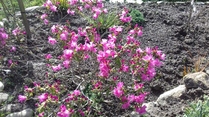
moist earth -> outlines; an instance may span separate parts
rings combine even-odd
[[[164,93],[164,92],[174,88],[183,83],[183,77],[187,70],[188,71],[194,72],[194,64],[199,58],[204,57],[202,69],[209,60],[209,6],[206,4],[200,4],[196,5],[196,11],[193,11],[190,19],[191,8],[190,3],[156,3],[154,2],[150,3],[146,2],[141,4],[125,3],[105,3],[105,7],[109,9],[114,8],[121,11],[123,7],[132,8],[139,10],[144,15],[145,21],[139,24],[143,27],[143,35],[137,38],[139,39],[141,48],[150,47],[156,47],[156,46],[166,54],[166,58],[162,67],[158,71],[156,77],[150,82],[145,83],[145,91],[150,92],[146,99],[146,102],[156,101],[160,94]],[[62,18],[58,15],[55,17],[51,17],[51,25],[45,25],[36,17],[46,12],[43,10],[38,10],[27,14],[32,34],[32,39],[27,41],[27,45],[14,43],[10,42],[9,44],[12,45],[16,44],[17,52],[13,54],[4,53],[9,57],[16,57],[18,62],[17,66],[11,69],[11,74],[7,75],[1,74],[2,79],[8,79],[4,80],[6,92],[11,92],[12,95],[16,96],[22,91],[21,87],[27,84],[31,84],[32,81],[41,81],[45,80],[45,73],[47,69],[44,64],[40,67],[44,62],[44,55],[53,52],[56,48],[49,45],[47,41],[50,34],[50,29],[53,24],[61,23],[63,24],[66,19],[69,20],[72,29],[75,30],[79,27],[85,27],[86,23],[85,20],[77,16],[73,16]],[[158,107],[156,111],[155,117],[170,117],[181,116],[183,113],[183,109],[189,105],[193,100],[202,99],[203,94],[208,94],[208,90],[202,90],[197,88],[189,90],[179,98],[170,98],[167,105]],[[110,107],[109,105],[105,104],[104,108],[106,116],[130,116],[131,110],[121,110],[119,106]],[[21,108],[29,107],[34,109],[35,102],[33,100],[29,100],[25,105],[21,106]],[[91,69],[91,65],[84,70],[79,72],[87,72]],[[37,72],[33,70],[36,65],[39,67]],[[69,90],[73,89],[77,86],[70,85]],[[52,55],[59,55],[61,52],[56,52]],[[16,98],[11,101],[18,103]],[[126,76],[125,80],[129,80]]]

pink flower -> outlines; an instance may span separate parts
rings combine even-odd
[[[123,64],[120,69],[124,72],[128,72],[129,68],[129,66]]]
[[[137,112],[142,115],[146,113],[146,106],[145,105],[141,107],[136,107],[136,112]]]
[[[63,57],[66,59],[71,59],[73,55],[73,50],[69,49],[65,49],[63,53]]]
[[[127,99],[129,103],[130,103],[134,102],[135,98],[135,95],[129,94],[131,95],[128,95]]]
[[[147,93],[142,93],[138,96],[134,96],[136,97],[134,98],[136,103],[140,103],[140,104],[144,102],[146,94]]]
[[[44,13],[45,14],[42,14],[40,18],[43,20],[47,18],[48,16],[48,15]]]
[[[70,0],[69,3],[70,5],[74,5],[79,1],[77,0]]]
[[[117,98],[120,98],[124,93],[122,89],[118,88],[114,88],[113,93]]]
[[[61,65],[60,64],[56,66],[52,66],[52,70],[55,72],[57,72],[61,70]]]
[[[73,10],[68,9],[67,12],[67,13],[71,15],[75,15],[75,11]]]
[[[58,11],[57,10],[57,7],[55,5],[51,5],[53,6],[50,6],[50,10],[54,12]]]
[[[67,32],[66,34],[65,32],[61,34],[60,37],[61,40],[67,40],[68,37]]]
[[[48,60],[52,58],[51,54],[46,54],[45,56],[45,60],[46,59]]]
[[[128,102],[127,102],[122,105],[122,109],[128,109],[130,107],[130,103]]]
[[[23,95],[18,95],[18,101],[22,103],[26,101],[27,97]]]
[[[44,19],[44,24],[47,25],[48,25],[49,21],[46,19]]]
[[[134,86],[134,90],[137,91],[143,88],[143,84],[139,83],[141,84],[138,83],[135,83]]]
[[[60,110],[57,114],[58,117],[70,117],[70,116],[73,112],[72,108],[69,112],[69,109],[68,111],[65,105],[61,105],[60,108]]]
[[[14,46],[12,46],[10,50],[10,52],[15,52],[16,51],[16,47]]]
[[[79,96],[80,95],[80,91],[78,90],[74,90],[73,93],[75,96]]]
[[[54,34],[58,32],[57,28],[54,24],[51,28],[52,33]]]
[[[16,36],[20,34],[21,32],[20,28],[18,27],[16,28],[12,31],[12,34]]]
[[[118,82],[117,87],[117,88],[121,88],[120,89],[124,86],[124,83],[122,82]]]
[[[123,82],[120,82],[118,83],[116,88],[114,88],[113,93],[116,97],[120,98],[124,93],[123,88],[122,90],[123,86]]]
[[[48,94],[46,93],[41,94],[43,95],[38,96],[39,102],[41,103],[47,100],[48,98]]]
[[[49,36],[48,38],[48,42],[52,45],[55,45],[57,43],[56,39],[53,38]]]
[[[69,60],[65,60],[63,63],[63,65],[67,70],[69,67],[70,61]]]
[[[44,117],[44,112],[40,113],[39,112],[38,117]]]

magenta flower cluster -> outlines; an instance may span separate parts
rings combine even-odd
[[[136,25],[131,29],[127,31],[125,26],[113,26],[108,29],[109,32],[104,36],[98,32],[96,28],[91,26],[85,28],[79,27],[77,31],[71,30],[68,26],[56,24],[51,27],[51,32],[53,35],[48,36],[48,43],[55,47],[58,43],[62,53],[58,58],[62,62],[54,64],[56,63],[47,64],[47,66],[52,68],[53,72],[59,72],[64,69],[71,69],[73,62],[90,61],[94,60],[96,71],[89,77],[94,77],[95,79],[91,81],[83,81],[90,82],[91,87],[89,92],[99,94],[104,96],[109,92],[118,100],[120,100],[122,109],[133,109],[140,114],[146,113],[146,106],[142,106],[148,93],[143,91],[144,85],[140,81],[150,81],[156,76],[156,68],[158,68],[162,65],[162,61],[165,60],[165,55],[156,47],[151,48],[147,47],[144,49],[140,48],[140,42],[138,41],[138,37],[142,36],[142,27]],[[37,116],[42,117],[49,114],[49,106],[55,106],[60,108],[56,113],[56,116],[61,117],[67,117],[75,115],[80,116],[86,116],[90,113],[94,106],[91,106],[96,103],[94,99],[91,98],[81,90],[81,84],[78,85],[76,89],[68,94],[67,97],[63,98],[61,92],[66,92],[66,88],[59,82],[53,83],[44,83],[43,86],[37,83],[34,83],[34,88],[25,87],[25,95],[19,95],[18,98],[21,103],[25,102],[27,99],[32,98],[35,94],[39,102],[36,104],[37,108]],[[66,11],[69,15],[81,14],[84,8],[90,11],[92,14],[91,18],[95,20],[103,13],[108,13],[107,9],[103,8],[103,4],[101,0],[94,1],[88,0],[82,0],[80,4],[77,0],[68,1],[69,7]],[[122,12],[118,17],[120,21],[128,25],[131,21],[131,17],[127,15],[129,12],[127,8],[124,8]],[[130,82],[134,80],[132,88],[128,88],[127,83],[122,82],[121,74],[131,74]],[[56,12],[58,7],[49,0],[43,5],[53,12]],[[40,18],[44,20],[44,24],[48,25],[47,14],[43,14]],[[55,58],[50,54],[46,54],[45,57],[48,63],[50,59]],[[78,42],[83,39],[83,43]]]
[[[4,46],[6,43],[7,38],[8,40],[8,35],[5,31],[4,28],[0,28],[0,45]]]

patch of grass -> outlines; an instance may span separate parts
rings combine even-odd
[[[7,6],[9,11],[12,11],[14,8],[15,11],[19,11],[19,8],[17,0],[0,0],[0,3],[2,2],[6,5],[4,6]],[[22,0],[25,7],[25,8],[33,6],[39,6],[44,5],[42,4],[46,1],[44,0]],[[4,13],[2,4],[0,4],[0,21],[1,20],[4,18],[5,18],[5,14]]]
[[[184,76],[189,73],[202,72],[204,71],[207,66],[209,66],[209,62],[207,62],[203,61],[207,58],[201,56],[199,57],[198,58],[198,59],[194,61],[194,67],[192,68],[193,67],[184,66],[183,76]]]

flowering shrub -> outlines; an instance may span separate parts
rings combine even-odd
[[[79,27],[77,31],[73,31],[67,26],[58,24],[51,27],[52,35],[48,37],[48,43],[52,45],[59,45],[60,49],[62,53],[59,57],[61,63],[50,63],[50,59],[54,58],[51,54],[47,54],[44,58],[49,62],[48,67],[51,67],[54,73],[58,73],[65,69],[69,71],[73,78],[68,80],[73,80],[76,85],[76,87],[69,93],[68,89],[62,83],[62,78],[55,82],[34,83],[34,87],[25,87],[24,91],[24,95],[19,95],[18,99],[22,103],[31,98],[37,97],[38,102],[37,104],[36,115],[41,117],[51,115],[60,117],[77,116],[101,115],[102,102],[112,99],[120,102],[122,109],[135,109],[140,115],[145,113],[146,106],[141,106],[149,92],[143,92],[143,86],[142,81],[151,81],[154,77],[156,73],[155,69],[161,66],[165,56],[157,47],[152,48],[146,47],[144,51],[140,46],[140,42],[136,38],[142,35],[142,28],[137,25],[131,30],[127,31],[124,26],[112,25],[114,26],[109,27],[107,37],[103,38],[97,31],[95,27],[91,26],[85,28]],[[102,2],[98,0],[99,1],[94,2],[86,0],[81,2],[83,6],[78,5],[77,10],[78,14],[84,8],[92,11],[92,19],[97,20],[104,10],[102,10],[103,6]],[[76,70],[82,69],[79,64],[87,62],[92,64],[93,70],[80,76],[75,75]],[[131,17],[127,16],[129,10],[125,8],[124,9],[117,19],[121,21],[119,22],[128,23],[131,21]],[[133,83],[133,86],[128,86],[128,82],[124,82],[122,76],[127,75],[130,78],[129,83]],[[49,0],[44,5],[52,10],[50,11],[56,11],[50,7],[53,7]],[[76,5],[77,1],[69,2],[70,6]],[[79,84],[74,81],[76,78],[82,80]],[[79,43],[79,39],[83,39],[83,43]],[[45,19],[47,15],[45,15],[40,18]],[[56,111],[50,107],[58,108]],[[112,98],[108,97],[112,94]]]
[[[6,43],[7,38],[8,40],[8,35],[3,28],[0,28],[0,45],[1,47],[5,45]]]

